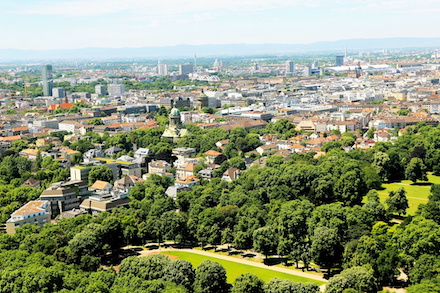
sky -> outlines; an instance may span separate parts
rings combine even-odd
[[[231,44],[235,43],[260,44],[274,43],[293,44],[360,38],[417,37],[440,37],[438,18],[440,11],[440,0],[193,0],[0,0],[0,26],[2,30],[0,37],[0,49],[71,49],[93,47],[109,47],[113,48],[134,47],[169,46],[183,44],[199,45],[204,44]]]

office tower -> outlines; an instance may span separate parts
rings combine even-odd
[[[52,89],[52,96],[56,98],[62,98],[66,97],[66,92],[64,88],[61,88],[57,87]]]
[[[336,58],[336,66],[342,66],[344,63],[344,56],[342,55],[337,55]]]
[[[52,65],[46,65],[42,66],[42,73],[43,91],[43,95],[46,96],[52,96],[53,82],[52,69]]]
[[[288,61],[286,61],[285,67],[285,71],[286,75],[290,75],[294,73],[294,62],[290,60]]]
[[[184,64],[180,64],[179,67],[179,75],[187,75],[194,72],[194,67],[192,63],[188,63]]]
[[[319,69],[319,62],[320,61],[316,60],[312,63],[312,69]]]
[[[105,86],[103,85],[95,85],[95,93],[99,95],[107,95],[107,90]]]
[[[309,66],[305,66],[304,68],[303,75],[306,76],[310,76],[312,73],[311,67]]]
[[[164,64],[159,61],[158,63],[157,70],[158,75],[163,76],[167,76],[168,74],[168,65],[166,64]]]
[[[123,84],[109,84],[107,87],[108,92],[109,96],[121,96],[125,91],[125,85]]]

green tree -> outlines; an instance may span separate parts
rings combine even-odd
[[[412,284],[416,284],[421,282],[425,279],[431,279],[436,278],[440,276],[440,257],[436,255],[422,254],[416,261],[414,265],[411,269],[409,273],[409,277]]]
[[[109,182],[113,181],[113,173],[111,169],[107,166],[106,165],[103,165],[99,166],[95,166],[90,169],[88,176],[88,180],[89,186],[91,185],[98,180]]]
[[[326,287],[326,293],[338,293],[351,288],[356,290],[356,292],[375,293],[379,290],[378,289],[377,282],[373,274],[373,270],[358,266],[344,270],[339,274],[329,279],[329,281]]]
[[[415,184],[418,180],[427,181],[427,175],[426,168],[424,164],[422,159],[416,157],[411,159],[411,160],[405,169],[405,175],[406,179],[413,181]]]
[[[328,275],[330,275],[331,269],[336,263],[340,263],[342,256],[342,249],[341,240],[336,229],[332,229],[327,227],[320,227],[316,228],[312,237],[311,236],[312,244],[312,252],[313,258],[318,265],[328,268]]]
[[[93,118],[87,121],[87,124],[90,125],[104,125],[104,123],[102,119],[97,117],[96,117],[94,118]]]
[[[264,254],[266,258],[270,255],[276,253],[278,244],[278,236],[275,228],[271,226],[265,226],[254,231],[253,236],[253,246],[256,251]]]
[[[192,291],[193,284],[195,280],[195,269],[193,268],[191,263],[185,260],[177,259],[175,260],[171,260],[165,268],[164,273],[163,280],[170,281],[183,286],[190,291]]]
[[[395,191],[390,191],[389,194],[388,198],[386,199],[386,203],[388,207],[387,211],[389,214],[396,213],[400,216],[406,214],[406,211],[409,207],[405,189],[402,187]]]
[[[372,166],[375,168],[378,174],[382,180],[388,179],[390,174],[390,159],[387,153],[381,152],[377,152],[374,154]]]
[[[226,280],[226,270],[219,263],[207,260],[205,260],[197,267],[196,272],[196,276],[194,284],[194,293],[226,293],[230,290]]]
[[[233,287],[231,291],[233,293],[264,293],[263,287],[264,283],[261,279],[256,276],[256,275],[248,273],[244,273],[246,274],[242,274],[236,278],[233,284]]]

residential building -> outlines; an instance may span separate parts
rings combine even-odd
[[[184,187],[191,188],[195,186],[200,185],[200,179],[199,179],[195,176],[187,176],[186,178],[180,179],[176,179],[175,184],[175,186],[180,187]]]
[[[167,76],[168,74],[168,65],[160,62],[160,61],[158,62],[157,71],[158,75],[163,76]]]
[[[240,177],[241,171],[239,169],[235,168],[228,168],[223,174],[222,179],[228,182],[232,182],[232,180],[238,179],[239,175]]]
[[[52,184],[45,190],[44,190],[40,196],[40,200],[50,201],[51,209],[51,213],[53,217],[57,216],[61,212],[79,207],[79,205],[82,196],[85,196],[89,194],[89,192],[86,181],[70,181],[66,182],[57,182]]]
[[[210,150],[202,154],[206,156],[206,160],[208,164],[214,164],[217,157],[223,154],[219,152],[214,150]]]
[[[152,160],[148,165],[148,173],[153,174],[164,174],[171,166],[171,164],[163,160],[156,160],[158,161]]]
[[[82,201],[79,207],[82,210],[90,213],[96,215],[102,212],[108,212],[116,208],[130,205],[129,204],[130,200],[127,196],[127,193],[116,193],[114,192],[110,194],[98,195],[94,195]]]
[[[15,234],[15,230],[25,224],[32,224],[42,226],[46,223],[50,222],[51,216],[50,206],[50,202],[46,200],[38,200],[36,201],[30,201],[20,208],[12,213],[10,218],[6,221],[6,230],[8,234]]]
[[[111,96],[120,96],[124,94],[125,92],[125,85],[123,84],[109,84],[107,87],[108,95]]]

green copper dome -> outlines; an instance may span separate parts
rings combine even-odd
[[[171,109],[170,115],[176,116],[180,116],[180,111],[176,108],[172,108],[172,111]]]

